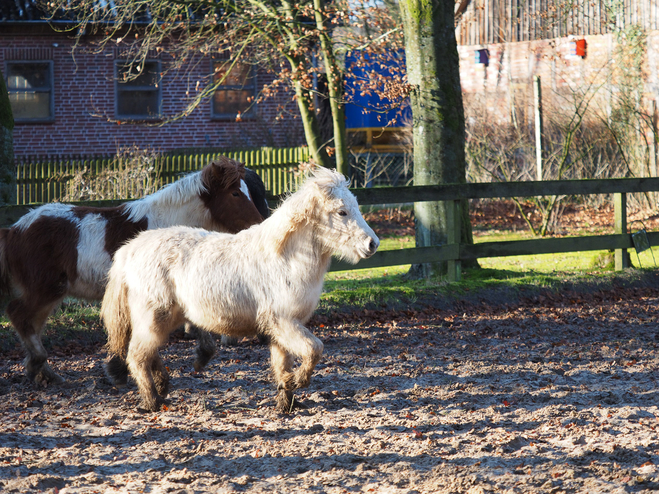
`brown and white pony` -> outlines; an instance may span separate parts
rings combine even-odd
[[[99,208],[53,203],[41,206],[27,213],[10,228],[0,230],[0,291],[9,296],[7,314],[26,351],[25,367],[27,376],[36,382],[61,382],[62,378],[52,371],[47,362],[47,355],[41,337],[47,318],[66,296],[97,300],[103,297],[108,272],[112,263],[112,256],[119,247],[141,231],[179,225],[186,225],[230,233],[234,233],[261,222],[263,218],[252,201],[245,180],[245,168],[241,163],[222,157],[198,172],[192,173],[146,197],[117,207]]]
[[[321,168],[263,222],[235,235],[230,235],[186,227],[174,227],[142,233],[119,249],[115,255],[102,305],[101,315],[108,331],[108,349],[112,359],[124,359],[140,391],[143,408],[158,411],[168,391],[169,377],[158,351],[173,330],[186,321],[215,334],[244,337],[261,332],[267,336],[270,344],[272,368],[278,391],[277,409],[283,412],[291,411],[294,390],[308,385],[314,368],[322,353],[323,345],[304,325],[315,309],[322,290],[323,280],[333,254],[354,263],[373,254],[379,246],[378,238],[364,220],[343,176],[333,171]],[[125,384],[125,375],[110,364],[105,370],[117,384]],[[299,368],[293,371],[294,357],[301,359]]]

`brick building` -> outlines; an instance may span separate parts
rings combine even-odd
[[[641,59],[643,86],[640,103],[646,111],[651,112],[659,95],[659,5],[653,0],[632,0],[617,4],[601,0],[526,2],[519,0],[471,0],[456,29],[460,62],[461,80],[467,115],[505,124],[516,118],[520,121],[527,121],[533,107],[532,77],[539,76],[542,84],[543,104],[549,106],[565,96],[585,91],[598,91],[590,106],[605,115],[618,93],[619,73],[630,69],[632,61],[618,53],[618,39],[629,41],[629,34],[635,30],[644,33],[636,54]]]
[[[75,50],[73,36],[53,28],[29,2],[22,2],[28,9],[17,10],[15,2],[0,0],[0,66],[6,79],[15,119],[14,138],[14,152],[17,157],[29,155],[113,154],[120,148],[136,145],[165,152],[180,149],[207,147],[230,149],[267,146],[286,147],[304,144],[304,136],[296,105],[289,94],[282,94],[258,104],[251,104],[252,99],[274,76],[263,70],[255,70],[246,66],[236,66],[226,81],[209,100],[205,100],[190,115],[163,126],[158,125],[163,117],[183,111],[196,90],[196,82],[207,80],[222,61],[206,58],[192,61],[189,70],[172,73],[163,70],[169,62],[165,56],[153,51],[146,64],[143,75],[127,83],[119,84],[117,80],[127,68],[120,47],[113,46],[96,55],[91,49],[93,37],[84,38]]]

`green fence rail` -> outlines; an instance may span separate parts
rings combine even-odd
[[[300,163],[308,160],[308,150],[305,146],[292,148],[266,148],[199,154],[173,155],[158,156],[153,160],[150,179],[158,181],[158,186],[172,183],[185,173],[198,170],[220,155],[224,155],[242,162],[260,175],[270,195],[278,195],[293,189],[300,179],[297,168]],[[119,157],[28,157],[20,158],[16,164],[17,172],[17,204],[47,203],[64,198],[76,177],[87,174],[99,180],[107,180],[108,172],[120,173],[127,170],[130,160]],[[131,197],[130,192],[139,189],[138,184],[135,183],[116,188],[112,199]],[[127,189],[128,195],[119,194]]]

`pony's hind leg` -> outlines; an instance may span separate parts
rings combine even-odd
[[[165,402],[159,394],[153,374],[153,369],[155,365],[155,360],[160,358],[157,354],[157,345],[155,348],[145,345],[138,344],[134,345],[132,341],[127,356],[128,369],[136,382],[141,398],[141,407],[148,411],[158,411]]]
[[[197,328],[197,336],[196,359],[194,363],[194,369],[198,372],[202,371],[211,359],[216,354],[216,344],[213,335],[207,331]]]
[[[169,392],[169,375],[167,370],[160,356],[156,354],[151,366],[151,369],[155,386],[157,392],[162,398],[166,398]]]
[[[197,339],[196,356],[194,367],[195,371],[201,372],[215,354],[216,352],[216,346],[214,338],[210,333],[199,328],[189,322],[185,322],[184,327],[184,339]]]
[[[41,337],[47,318],[62,299],[55,300],[38,307],[27,303],[22,298],[11,300],[7,308],[7,313],[27,353],[24,363],[28,379],[38,383],[62,383],[64,380],[52,370],[47,362],[47,353],[41,341]]]
[[[237,346],[239,341],[237,337],[225,335],[222,335],[220,339],[221,345],[224,346]]]
[[[165,367],[158,353],[159,347],[164,344],[170,334],[182,321],[178,320],[170,309],[153,311],[145,301],[135,301],[131,306],[131,320],[132,332],[126,359],[129,371],[136,383],[142,400],[142,407],[148,411],[159,411],[165,402],[164,397],[169,389],[169,377]]]

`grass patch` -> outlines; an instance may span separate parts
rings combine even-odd
[[[74,350],[78,348],[102,345],[107,341],[106,333],[99,316],[100,304],[80,301],[73,299],[66,299],[56,311],[48,318],[45,331],[42,340],[45,348],[50,352],[54,350]],[[18,337],[4,312],[0,320],[0,351],[5,352],[20,349],[21,345]]]
[[[613,253],[606,251],[596,251],[488,258],[478,260],[482,269],[464,269],[462,280],[456,283],[449,283],[445,279],[425,280],[414,280],[407,277],[410,265],[327,273],[323,296],[321,298],[320,310],[329,312],[347,309],[351,306],[371,308],[397,308],[421,303],[440,304],[442,299],[447,303],[468,297],[473,298],[484,292],[498,292],[507,295],[538,291],[561,291],[567,286],[609,286],[617,282],[655,273],[656,264],[655,259],[659,260],[659,246],[637,255],[633,248],[629,250],[633,266],[643,268],[633,270],[634,274],[615,272],[613,264]],[[533,238],[528,232],[493,232],[477,235],[476,242],[508,241]],[[387,238],[382,241],[380,250],[389,250],[414,247],[414,241],[411,236],[395,238]]]

